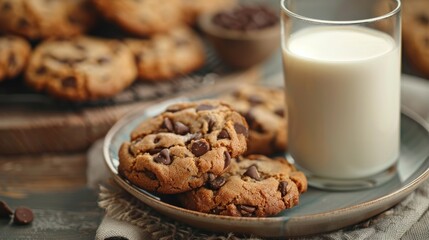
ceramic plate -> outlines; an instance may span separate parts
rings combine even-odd
[[[193,226],[211,231],[248,233],[266,237],[277,237],[281,236],[290,237],[320,233],[339,229],[365,220],[388,209],[411,193],[421,183],[429,177],[429,134],[427,124],[415,114],[404,109],[401,118],[401,152],[396,176],[388,182],[378,187],[366,190],[343,192],[325,191],[311,188],[301,196],[299,205],[291,209],[286,210],[275,216],[262,218],[231,217],[206,214],[181,208],[173,205],[144,190],[132,185],[119,176],[117,171],[118,163],[118,150],[122,142],[129,140],[130,132],[143,120],[159,113],[168,105],[175,101],[170,101],[135,113],[124,118],[115,124],[105,138],[104,149],[105,160],[115,180],[120,186],[140,200],[163,214]]]

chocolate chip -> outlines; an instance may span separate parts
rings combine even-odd
[[[23,18],[21,18],[18,22],[18,27],[21,28],[26,28],[30,25],[29,24],[28,20],[27,20]]]
[[[130,240],[128,238],[120,236],[114,236],[110,237],[104,238],[104,240]]]
[[[225,210],[219,207],[217,207],[215,208],[210,210],[211,213],[213,214],[217,214],[217,215],[221,213],[221,212]]]
[[[166,128],[169,132],[173,132],[174,130],[172,121],[168,118],[165,118],[163,123],[163,127]]]
[[[417,15],[417,18],[420,23],[424,25],[429,25],[429,17],[422,13],[422,14]]]
[[[278,190],[279,192],[280,190],[281,194],[282,197],[286,195],[287,193],[287,188],[288,182],[284,181],[283,181],[279,183]]]
[[[200,111],[210,110],[215,108],[214,106],[206,104],[201,104],[203,105],[199,105],[196,109],[197,112]]]
[[[208,188],[212,189],[213,190],[217,190],[221,188],[226,182],[226,179],[224,177],[220,176],[208,182]]]
[[[155,144],[159,142],[161,140],[160,137],[155,137],[153,141]]]
[[[219,133],[217,137],[219,139],[229,139],[230,137],[229,133],[224,129],[222,129]]]
[[[76,88],[77,86],[77,80],[74,76],[71,76],[64,78],[61,83],[63,88]]]
[[[224,169],[228,167],[231,162],[231,157],[228,151],[225,151],[224,154],[225,161],[224,165]]]
[[[274,112],[275,114],[281,117],[284,117],[285,116],[285,112],[284,109],[280,108],[278,110],[277,108]]]
[[[253,215],[256,210],[256,207],[255,206],[243,205],[237,205],[237,208],[240,212],[242,216],[244,216],[249,217]]]
[[[8,11],[12,9],[12,4],[10,2],[7,2],[3,3],[2,7],[2,11]]]
[[[39,75],[45,74],[47,72],[47,68],[45,66],[41,66],[36,69],[36,74]]]
[[[0,201],[0,218],[10,218],[10,217],[13,213],[12,209],[8,206],[6,202],[2,201]]]
[[[24,207],[19,207],[15,210],[14,215],[14,223],[22,225],[31,223],[32,222],[34,217],[31,209]]]
[[[151,156],[152,155],[156,154],[160,152],[165,148],[155,148],[148,150],[148,152]]]
[[[15,54],[11,53],[10,54],[8,58],[8,62],[9,66],[16,66],[17,63]]]
[[[184,135],[188,133],[189,133],[189,127],[188,127],[184,124],[178,121],[176,122],[174,122],[174,127],[175,133],[180,135]]]
[[[203,155],[210,150],[210,148],[209,144],[206,140],[202,139],[197,141],[196,141],[192,143],[191,148],[191,152],[197,157],[198,157]]]
[[[243,175],[246,176],[248,176],[256,180],[259,180],[260,178],[260,176],[256,166],[255,165],[251,165],[246,171]]]
[[[144,170],[143,172],[145,176],[146,176],[150,179],[152,180],[156,180],[157,178],[157,176],[152,172],[148,170]]]
[[[168,149],[164,149],[159,152],[159,153],[154,159],[155,162],[160,163],[167,165],[171,164],[171,162],[170,153]]]
[[[96,60],[97,62],[97,64],[102,65],[107,63],[111,61],[110,60],[108,57],[100,57]]]
[[[243,134],[246,137],[248,137],[248,129],[243,125],[239,123],[235,123],[234,126],[235,131],[239,134]]]
[[[208,123],[208,131],[209,133],[213,131],[215,124],[216,126],[216,121],[212,119],[210,119]]]

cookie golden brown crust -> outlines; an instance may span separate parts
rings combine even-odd
[[[425,0],[407,0],[403,1],[402,10],[402,36],[404,53],[406,54],[407,59],[415,69],[421,73],[426,77],[429,78],[429,1]]]
[[[219,97],[224,101],[231,105],[234,109],[244,116],[249,126],[249,132],[248,149],[246,154],[260,154],[269,155],[278,152],[285,152],[287,145],[287,122],[285,116],[285,99],[283,89],[278,89],[270,88],[258,85],[248,85],[244,86],[241,86],[231,94]]]
[[[9,35],[7,36],[1,36],[0,39],[0,81],[13,78],[21,74],[23,70],[26,66],[31,51],[31,47],[29,43],[24,39],[16,36]]]
[[[205,58],[204,47],[199,37],[188,27],[179,27],[169,32],[161,34],[157,34],[148,39],[128,39],[124,42],[129,46],[135,57],[138,70],[138,75],[139,79],[152,81],[167,80],[190,73],[199,68],[204,64]]]
[[[77,35],[83,33],[95,23],[94,12],[88,0],[4,0],[0,0],[0,31],[20,35],[30,39],[42,39],[52,37],[67,37]]]
[[[227,172],[218,177],[211,176],[203,187],[179,195],[178,199],[185,208],[202,212],[221,215],[245,217],[264,217],[276,214],[285,209],[291,208],[299,203],[299,195],[307,190],[307,180],[303,173],[296,170],[286,159],[282,158],[271,159],[261,155],[249,155],[251,156],[233,159]]]
[[[142,123],[131,133],[131,142],[125,142],[121,147],[119,153],[119,173],[132,183],[144,189],[160,193],[173,194],[187,191],[202,186],[207,179],[209,174],[216,176],[222,174],[229,165],[231,158],[242,154],[246,149],[247,125],[243,117],[228,106],[217,101],[196,102],[176,104],[168,108],[165,112]]]
[[[183,7],[180,0],[170,0],[166,1],[154,0],[92,0],[95,6],[103,16],[130,32],[141,36],[145,36],[157,33],[165,32],[175,28],[183,23]]]
[[[33,53],[29,62],[25,77],[28,85],[38,91],[45,91],[50,94],[59,98],[74,101],[85,101],[111,97],[129,86],[136,79],[136,68],[132,54],[125,44],[115,40],[106,40],[82,36],[66,40],[54,40],[46,41],[37,46]]]

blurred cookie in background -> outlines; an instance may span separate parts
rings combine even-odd
[[[403,50],[408,62],[410,63],[412,67],[425,77],[429,78],[429,0],[407,0],[403,1],[402,10],[402,32]]]
[[[204,64],[205,58],[205,54],[203,45],[199,37],[190,28],[183,26],[185,27],[179,27],[167,33],[153,35],[150,39],[127,39],[125,41],[133,53],[136,61],[138,72],[138,79],[153,81],[164,80],[168,80],[176,77],[185,75],[199,68]]]
[[[282,89],[276,89],[255,85],[248,85],[240,87],[231,94],[220,97],[220,99],[231,105],[232,108],[244,116],[249,126],[249,131],[248,148],[245,154],[261,154],[268,155],[280,152],[285,152],[287,144],[287,124],[285,110],[285,97]]]
[[[0,81],[14,78],[21,74],[25,68],[31,51],[31,47],[29,43],[24,39],[17,36],[7,35],[5,36],[0,36]]]
[[[92,0],[95,6],[103,16],[130,32],[140,36],[145,36],[170,30],[183,23],[183,5],[181,0],[170,0],[166,1],[152,0]]]
[[[4,0],[0,0],[0,31],[20,35],[32,40],[44,39],[51,37],[67,37],[81,34],[85,32],[95,23],[94,12],[88,0]]]
[[[44,91],[56,97],[72,101],[85,101],[111,97],[118,93],[130,85],[136,79],[136,68],[132,54],[128,48],[122,42],[115,40],[106,40],[82,36],[66,40],[52,40],[44,42],[37,46],[30,60],[26,74],[26,83],[37,91]]]
[[[192,25],[195,24],[196,20],[200,14],[211,13],[231,8],[235,5],[237,4],[237,0],[210,0],[206,1],[202,0],[180,0],[183,4],[185,15],[184,14],[185,20],[186,22]]]

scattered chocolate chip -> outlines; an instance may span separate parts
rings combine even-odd
[[[163,123],[163,127],[165,127],[169,132],[173,132],[174,130],[172,121],[168,118],[165,118]]]
[[[161,140],[160,137],[155,137],[153,141],[155,144],[159,142]]]
[[[243,125],[239,123],[235,123],[234,126],[235,131],[239,134],[243,134],[246,137],[248,137],[248,129]]]
[[[31,209],[24,207],[19,207],[15,209],[14,216],[14,223],[22,225],[28,224],[32,222],[34,217]]]
[[[191,148],[191,152],[197,157],[204,155],[204,154],[210,150],[210,148],[209,143],[204,139],[200,139],[202,140],[198,140],[192,143]]]
[[[107,63],[111,61],[110,60],[108,57],[100,57],[96,60],[97,62],[97,64],[102,65]]]
[[[424,14],[421,14],[417,15],[417,18],[420,23],[424,25],[429,25],[429,17]]]
[[[47,72],[47,68],[45,66],[41,66],[36,69],[36,74],[39,75],[45,74]]]
[[[222,129],[219,133],[217,137],[219,139],[229,139],[230,137],[229,133],[224,129]]]
[[[206,104],[202,104],[200,105],[196,108],[197,113],[199,111],[201,111],[210,110],[215,108],[214,106]]]
[[[285,117],[285,113],[284,109],[280,108],[278,110],[277,108],[274,112],[275,114],[281,117]]]
[[[10,2],[7,2],[3,3],[2,7],[2,11],[8,11],[12,9],[12,4]]]
[[[104,240],[130,240],[128,238],[120,236],[114,236],[110,237],[104,238]]]
[[[262,98],[260,96],[254,95],[252,95],[247,98],[247,99],[252,106],[260,104],[264,102]]]
[[[208,131],[209,133],[212,132],[216,123],[216,121],[212,119],[210,119],[208,123]]]
[[[244,114],[244,119],[245,117],[247,124],[248,122],[249,127],[251,127],[256,120],[254,115],[253,115],[252,111],[249,110],[248,112]]]
[[[63,78],[62,83],[61,81],[62,87],[67,88],[76,88],[77,86],[77,79],[73,76],[68,76],[70,77]]]
[[[256,210],[256,207],[255,206],[243,205],[237,205],[237,208],[240,212],[242,216],[244,216],[249,217],[253,215]]]
[[[29,23],[28,20],[27,20],[23,18],[22,18],[20,19],[19,19],[18,23],[18,27],[21,28],[25,28],[29,27]]]
[[[224,154],[225,161],[224,165],[224,169],[228,167],[230,165],[231,161],[231,157],[228,151],[225,151]]]
[[[159,152],[159,153],[154,159],[155,162],[160,163],[167,165],[171,164],[171,162],[170,153],[168,149],[164,149]]]
[[[284,181],[283,181],[279,183],[278,189],[281,193],[281,195],[282,197],[286,195],[287,193],[287,188],[288,182]]]
[[[148,152],[151,156],[152,155],[156,154],[160,152],[165,148],[155,148],[148,150]]]
[[[184,135],[188,133],[189,133],[189,127],[188,127],[184,124],[178,121],[176,122],[174,122],[174,127],[175,133],[180,135]]]
[[[210,210],[211,213],[213,214],[217,214],[217,215],[221,213],[223,210],[224,212],[224,209],[217,207],[215,208]]]
[[[251,165],[246,171],[243,175],[246,176],[248,176],[256,180],[259,180],[260,178],[260,176],[256,166],[255,165]]]
[[[217,190],[221,188],[226,182],[226,179],[224,177],[220,176],[208,182],[208,188],[212,189],[213,190]]]
[[[153,180],[156,180],[157,178],[157,176],[152,172],[148,170],[144,170],[143,172],[145,176],[146,175],[149,179]]]
[[[0,201],[0,219],[3,218],[10,218],[13,213],[12,209],[8,206],[6,202],[2,201]]]
[[[16,66],[17,63],[15,54],[11,53],[10,54],[8,58],[8,62],[9,66]]]

